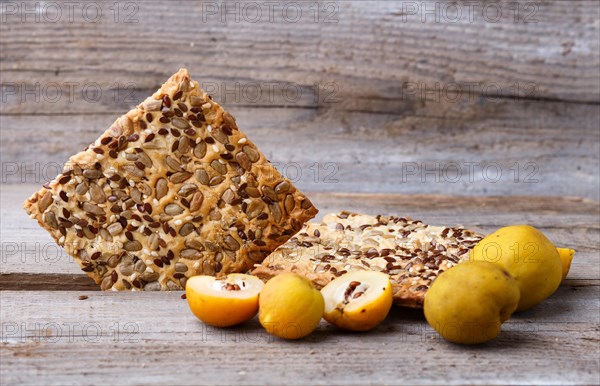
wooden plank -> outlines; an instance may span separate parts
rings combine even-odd
[[[463,347],[444,342],[426,323],[420,311],[393,309],[387,320],[373,332],[362,334],[343,333],[322,322],[317,331],[302,341],[291,342],[273,338],[264,332],[255,319],[237,328],[219,330],[205,326],[191,315],[186,303],[175,293],[19,292],[3,291],[0,298],[2,323],[1,378],[8,384],[204,384],[333,384],[446,384],[450,383],[523,384],[595,384],[599,378],[599,319],[598,284],[561,287],[557,293],[531,311],[519,314],[504,325],[502,334],[494,341],[475,347]],[[80,295],[88,296],[88,300],[77,300]]]
[[[239,124],[283,173],[305,190],[322,191],[424,193],[466,195],[573,195],[600,200],[600,133],[597,128],[600,123],[600,109],[593,105],[577,105],[555,102],[520,102],[510,101],[473,103],[469,104],[433,103],[422,106],[411,102],[391,100],[365,108],[369,113],[331,109],[276,108],[272,109],[239,107],[231,109]],[[26,182],[42,184],[56,175],[70,155],[94,141],[118,115],[82,115],[58,116],[0,116],[1,134],[2,183]],[[348,105],[349,109],[362,110],[360,106]]]
[[[524,98],[565,100],[597,103],[600,98],[600,55],[598,2],[592,0],[544,2],[525,2],[499,1],[492,7],[480,2],[469,8],[465,3],[388,1],[295,3],[303,15],[291,23],[297,9],[284,10],[287,3],[278,3],[271,16],[267,5],[259,5],[262,18],[254,22],[247,2],[192,2],[181,0],[164,4],[156,2],[132,3],[135,8],[121,9],[115,22],[114,4],[101,3],[102,17],[91,22],[82,17],[83,3],[76,7],[73,20],[64,6],[62,18],[55,22],[42,10],[35,16],[24,17],[21,8],[5,13],[1,31],[3,84],[31,87],[39,83],[41,88],[55,82],[66,95],[70,84],[76,84],[74,93],[81,94],[91,82],[98,84],[106,96],[94,108],[112,110],[114,88],[123,96],[129,95],[130,87],[145,94],[182,66],[191,66],[193,74],[203,70],[202,79],[218,84],[232,80],[261,83],[280,82],[282,90],[287,82],[308,90],[332,82],[341,85],[345,95],[362,95],[385,98],[411,85],[452,90],[452,84],[464,91],[473,89],[478,93]],[[19,103],[24,92],[2,104],[3,111],[18,114],[39,110],[35,103]],[[63,97],[58,103],[46,105],[52,111],[81,111],[89,105],[79,97],[74,104]],[[152,42],[160,46],[160,58],[147,60],[147,47],[143,42]],[[30,1],[17,4],[32,9],[36,3]],[[130,24],[123,17],[133,13]],[[218,11],[213,13],[208,7],[217,5]]]
[[[600,209],[596,201],[577,198],[539,197],[456,197],[429,195],[322,193],[315,192],[309,195],[320,210],[319,219],[326,213],[347,210],[366,213],[408,215],[432,224],[463,225],[488,234],[500,227],[520,223],[528,223],[539,228],[557,245],[574,248],[577,252],[569,277],[577,280],[586,279],[596,279],[600,277],[600,225],[597,221]],[[96,290],[97,286],[82,272],[66,251],[58,247],[46,232],[22,212],[21,203],[28,191],[34,191],[34,186],[4,185],[2,189],[1,208],[2,242],[0,272],[0,289],[13,289],[26,290],[39,289],[54,290],[65,289],[65,282],[71,290]]]

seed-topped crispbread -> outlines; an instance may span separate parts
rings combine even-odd
[[[311,202],[277,171],[257,148],[236,125],[235,119],[201,90],[197,82],[191,80],[187,70],[182,69],[174,75],[152,96],[120,118],[88,148],[70,158],[61,174],[25,202],[24,206],[30,217],[36,219],[104,290],[167,290],[184,288],[187,278],[199,274],[222,274],[247,271],[294,234],[318,212]]]
[[[264,280],[284,272],[295,272],[308,278],[320,289],[332,280],[348,271],[361,270],[375,270],[389,274],[393,289],[395,304],[405,306],[418,308],[422,307],[425,293],[435,278],[443,271],[468,258],[468,253],[483,236],[475,232],[458,227],[431,226],[405,217],[373,216],[344,212],[338,214],[327,214],[321,223],[307,223],[302,230],[274,252],[251,272]]]

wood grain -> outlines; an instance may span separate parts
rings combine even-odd
[[[239,107],[230,109],[237,118],[238,123],[275,165],[302,189],[317,191],[380,192],[412,194],[425,193],[464,195],[569,195],[600,199],[600,178],[597,172],[600,168],[600,109],[593,105],[580,105],[561,102],[520,102],[509,100],[466,104],[405,102],[396,100],[364,108],[365,112],[330,109],[272,108],[268,109]],[[43,184],[57,174],[68,157],[89,144],[114,121],[118,114],[65,115],[34,115],[0,116],[2,143],[2,182],[9,183],[25,182]]]
[[[600,81],[599,3],[592,1],[534,3],[494,2],[504,15],[497,23],[480,13],[471,21],[452,22],[446,7],[456,3],[465,11],[464,3],[418,2],[418,10],[408,9],[416,2],[319,2],[319,9],[334,5],[336,23],[325,23],[322,11],[316,21],[310,3],[301,3],[304,17],[292,24],[281,17],[255,24],[209,15],[210,2],[175,1],[169,8],[158,2],[137,4],[134,23],[114,22],[114,10],[103,4],[104,19],[92,24],[77,16],[73,22],[35,22],[8,15],[0,27],[2,103],[0,107],[2,183],[42,182],[54,176],[49,172],[91,141],[118,116],[147,96],[181,65],[189,67],[194,77],[236,116],[240,124],[275,164],[304,190],[328,191],[500,195],[572,195],[600,200],[600,131]],[[139,40],[160,43],[161,61],[140,61]],[[228,1],[217,4],[229,8],[249,3]],[[479,163],[471,180],[469,163]],[[458,181],[453,173],[456,163],[461,167]],[[498,167],[503,176],[497,181],[493,178]],[[516,3],[520,11],[517,20],[513,9]],[[416,166],[416,176],[408,171]]]
[[[0,27],[3,36],[11,36],[1,40],[3,82],[29,85],[74,82],[82,86],[91,81],[99,84],[108,95],[111,85],[131,83],[146,94],[181,66],[193,67],[191,71],[203,80],[218,83],[229,80],[261,82],[289,82],[310,89],[316,84],[339,83],[344,94],[356,94],[383,99],[401,89],[405,83],[422,84],[434,89],[437,83],[448,84],[479,83],[477,90],[508,97],[535,99],[552,99],[597,103],[600,99],[600,55],[598,3],[593,1],[518,2],[518,16],[513,10],[515,2],[501,0],[493,10],[481,3],[473,12],[473,20],[469,20],[469,10],[461,5],[462,16],[455,22],[446,2],[417,2],[419,8],[413,11],[406,1],[318,2],[321,13],[315,18],[314,3],[301,3],[302,15],[297,22],[287,22],[281,13],[286,4],[280,3],[272,22],[266,16],[254,24],[242,12],[222,18],[220,14],[211,16],[206,3],[180,0],[165,4],[157,2],[134,3],[139,7],[130,23],[124,23],[124,11],[116,21],[109,3],[101,3],[104,16],[94,23],[87,22],[79,13],[72,22],[65,18],[57,22],[35,22],[31,19],[22,22],[19,14],[7,17]],[[17,113],[34,112],[37,106],[10,98],[11,102],[3,105],[3,112]],[[63,103],[64,99],[50,111],[60,112],[81,110],[78,103]],[[151,42],[160,47],[156,60],[146,60],[148,49],[145,43]],[[324,7],[334,5],[331,22],[325,22]],[[226,1],[216,3],[231,10],[237,3]],[[526,86],[535,84],[535,92],[528,92]],[[494,20],[497,9],[501,10],[501,18]],[[112,108],[104,103],[96,107]],[[516,93],[513,85],[521,86]],[[237,2],[242,7],[248,2]]]
[[[382,194],[328,193],[315,192],[309,195],[319,210],[318,219],[327,213],[347,210],[372,214],[385,214],[408,215],[431,224],[462,225],[488,234],[503,226],[521,223],[527,223],[539,228],[557,245],[576,249],[577,253],[569,277],[575,280],[594,280],[600,278],[600,224],[596,221],[600,215],[600,207],[596,201],[578,198],[536,197],[454,197],[435,195],[404,195]],[[65,289],[65,282],[72,290],[97,290],[97,285],[84,274],[66,251],[58,247],[48,234],[33,221],[27,217],[20,207],[26,191],[35,189],[29,184],[27,190],[18,185],[2,186],[2,258],[0,268],[0,289],[32,290],[36,289],[53,290]]]
[[[256,319],[237,328],[220,330],[209,327],[196,320],[178,293],[25,292],[2,291],[0,314],[3,322],[0,376],[6,384],[166,384],[323,384],[429,384],[472,383],[501,384],[510,383],[575,384],[597,383],[599,375],[598,344],[600,338],[597,326],[599,322],[598,282],[594,285],[578,286],[565,285],[545,302],[530,311],[516,315],[503,326],[503,332],[496,340],[480,346],[464,347],[446,343],[428,326],[420,311],[393,309],[387,320],[373,332],[358,335],[340,332],[323,322],[313,334],[303,340],[294,342],[272,338],[261,329]],[[88,296],[87,300],[77,300],[82,295]]]

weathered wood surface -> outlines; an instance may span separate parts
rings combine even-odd
[[[569,277],[578,280],[600,280],[600,207],[596,201],[577,198],[537,197],[456,197],[424,195],[359,194],[340,193],[313,193],[309,195],[320,210],[319,219],[326,213],[347,210],[373,214],[385,214],[408,215],[432,224],[459,224],[489,234],[499,227],[520,223],[527,223],[537,227],[545,233],[558,245],[574,248],[578,251]],[[1,205],[2,239],[2,252],[0,268],[0,289],[39,289],[52,290],[63,289],[64,283],[68,283],[70,289],[87,290],[97,290],[96,284],[84,274],[70,256],[56,245],[49,235],[38,226],[36,221],[29,219],[21,208],[21,203],[28,193],[34,190],[35,186],[4,185],[2,189]]]
[[[303,11],[297,21],[291,22],[295,9],[289,9],[284,15],[285,2],[279,2],[271,20],[266,9],[261,9],[263,18],[254,23],[248,21],[254,16],[244,2],[193,2],[189,1],[135,2],[137,9],[124,10],[126,3],[119,3],[120,13],[116,21],[112,3],[100,3],[103,15],[95,23],[87,21],[81,14],[86,2],[80,4],[71,22],[66,16],[56,22],[49,22],[51,15],[42,14],[38,23],[31,17],[23,22],[20,14],[7,16],[0,29],[4,37],[1,41],[3,81],[30,84],[53,81],[96,82],[102,86],[132,83],[146,94],[181,65],[193,67],[192,74],[201,73],[203,81],[244,80],[263,82],[285,81],[311,88],[315,82],[342,82],[344,92],[383,98],[398,91],[403,82],[427,83],[431,86],[438,82],[478,82],[498,85],[497,93],[507,97],[515,96],[512,84],[536,84],[535,92],[528,94],[525,88],[516,95],[527,98],[554,99],[598,103],[600,96],[600,75],[597,70],[600,60],[598,4],[595,0],[579,1],[525,2],[498,1],[493,8],[481,3],[470,12],[465,4],[440,2],[376,1],[318,2],[320,13],[315,15],[315,2],[295,2]],[[4,111],[13,113],[36,112],[36,106],[9,103]],[[160,55],[151,61],[149,43],[157,44]],[[213,14],[209,8],[216,3],[218,11],[233,10],[231,15]],[[77,103],[67,103],[67,109],[77,110]],[[462,15],[454,21],[457,5]],[[51,104],[48,110],[56,113]]]
[[[218,330],[205,326],[193,316],[179,293],[26,292],[3,291],[0,299],[2,324],[0,360],[3,384],[52,384],[283,384],[295,385],[318,384],[446,384],[450,383],[521,384],[597,384],[599,380],[599,288],[597,281],[593,285],[567,284],[545,302],[532,310],[518,315],[505,324],[499,338],[484,345],[473,347],[462,347],[445,342],[429,327],[419,311],[394,308],[387,320],[374,331],[363,334],[349,334],[338,331],[322,322],[317,331],[302,341],[290,342],[272,338],[261,328],[255,319],[238,328]],[[88,300],[77,300],[80,295],[88,296]]]
[[[267,154],[303,189],[331,191],[497,195],[569,195],[600,199],[600,131],[600,78],[599,5],[596,1],[550,2],[496,2],[504,17],[496,23],[492,7],[484,17],[476,6],[473,21],[469,21],[466,4],[438,2],[320,2],[321,9],[335,3],[335,23],[324,23],[324,11],[316,20],[309,3],[302,3],[304,17],[292,24],[279,15],[273,22],[248,23],[246,14],[238,21],[211,14],[208,3],[180,1],[169,7],[157,2],[140,3],[133,23],[114,22],[114,10],[104,8],[102,20],[92,24],[77,16],[73,22],[44,23],[20,22],[20,17],[7,15],[0,40],[3,101],[0,112],[3,182],[14,183],[52,178],[48,171],[97,137],[117,116],[147,96],[177,68],[186,65],[208,90],[238,117],[239,123]],[[159,42],[162,56],[161,61],[142,61],[140,50],[127,50],[141,41]],[[458,4],[464,15],[460,22],[453,22],[449,4]],[[503,176],[495,182],[495,168],[483,170],[490,162],[499,167]],[[220,7],[242,6],[247,3],[217,2]],[[479,163],[471,180],[468,163]],[[462,169],[456,180],[455,164]],[[25,172],[39,167],[37,175]],[[175,16],[178,23],[164,23]]]
[[[600,129],[600,108],[595,105],[568,104],[563,102],[522,102],[504,100],[497,102],[484,101],[480,104],[459,105],[443,104],[447,110],[440,111],[440,104],[417,105],[400,101],[390,101],[379,106],[384,110],[381,114],[298,108],[283,109],[233,108],[239,124],[279,169],[302,189],[324,191],[415,193],[471,195],[566,195],[600,199]],[[0,116],[2,128],[2,181],[9,183],[36,183],[40,185],[54,177],[68,157],[94,141],[119,115],[102,115],[34,116],[30,115]]]

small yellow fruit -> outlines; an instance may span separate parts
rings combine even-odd
[[[270,334],[287,339],[299,339],[305,337],[316,329],[323,315],[324,309],[324,300],[322,295],[312,284],[309,280],[299,275],[291,273],[285,273],[274,277],[266,283],[259,297],[259,320],[261,324]]]
[[[529,309],[544,300],[555,292],[560,284],[562,275],[562,265],[560,256],[554,245],[539,230],[527,225],[516,225],[502,228],[481,240],[473,249],[470,256],[470,261],[488,261],[506,269],[518,282],[521,292],[520,302],[517,311],[523,311]]]
[[[432,284],[426,294],[424,304],[424,311],[427,321],[442,337],[451,342],[463,344],[476,344],[485,342],[495,338],[500,332],[502,323],[508,320],[517,307],[520,295],[518,285],[514,278],[505,270],[492,263],[479,262],[464,262],[453,267],[442,273]]]
[[[392,305],[393,297],[391,284],[388,275],[380,272],[370,271],[353,271],[340,276],[325,286],[321,291],[325,301],[325,309],[324,318],[336,327],[353,331],[365,331],[373,329],[385,319]]]
[[[264,285],[262,281],[254,276],[243,274],[229,274],[225,279],[218,279],[212,276],[193,276],[186,283],[186,295],[189,306],[194,315],[207,324],[218,327],[230,327],[247,321],[256,315],[258,308],[258,296]]]
[[[557,248],[557,250],[560,256],[562,263],[562,280],[564,280],[569,272],[575,251],[576,250],[565,248]]]

